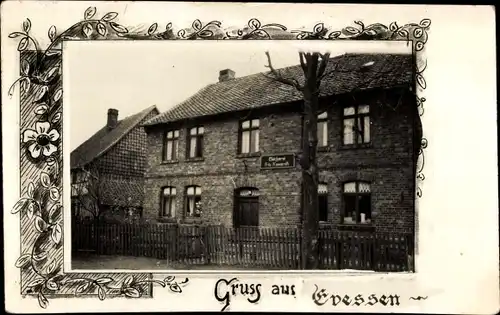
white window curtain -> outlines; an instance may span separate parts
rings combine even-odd
[[[258,152],[259,150],[259,131],[257,128],[256,130],[252,130],[251,143],[252,141],[251,149],[252,147],[252,152]]]
[[[317,116],[317,120],[318,118],[317,132],[318,142],[318,146],[327,146],[328,138],[328,127],[327,120],[328,116],[326,111]]]
[[[353,144],[354,142],[354,118],[350,118],[348,119],[344,119],[344,144]]]
[[[171,141],[167,141],[167,148],[166,159],[168,160],[172,160],[173,146],[173,142]]]
[[[345,183],[344,186],[344,192],[347,193],[355,193],[356,191],[356,183],[354,182],[348,182],[350,183]]]
[[[359,185],[359,192],[362,193],[370,193],[371,189],[370,191],[370,185],[371,184],[367,183],[360,182]]]
[[[244,153],[249,153],[250,149],[250,131],[243,131],[241,141],[242,141],[241,146],[242,144],[241,152]]]
[[[190,143],[190,157],[195,157],[196,152],[197,148],[195,147],[197,147],[197,143],[196,138],[191,138]]]

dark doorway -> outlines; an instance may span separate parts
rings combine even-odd
[[[247,188],[240,188],[235,191],[235,204],[233,216],[233,222],[235,228],[250,226],[259,226],[259,190],[255,188],[249,187]]]

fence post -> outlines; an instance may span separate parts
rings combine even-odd
[[[209,230],[208,226],[202,226],[201,229],[202,235],[202,239],[204,244],[203,248],[204,250],[205,264],[210,264],[211,259],[210,254],[211,250],[210,249],[210,241]]]

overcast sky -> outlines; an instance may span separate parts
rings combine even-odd
[[[412,47],[403,42],[385,41],[344,41],[340,42],[312,41],[252,41],[80,41],[66,42],[63,58],[64,104],[70,115],[70,151],[75,148],[106,124],[108,107],[119,109],[119,119],[136,113],[154,104],[162,113],[195,93],[206,85],[217,82],[219,71],[228,68],[234,70],[239,77],[267,70],[265,52],[269,51],[276,68],[298,64],[298,50],[312,50],[329,51],[334,56],[348,52],[389,52],[408,53]]]

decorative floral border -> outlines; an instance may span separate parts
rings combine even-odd
[[[169,288],[171,292],[182,293],[181,287],[188,283],[188,278],[178,282],[174,276],[168,276],[162,281],[153,279],[151,274],[63,274],[62,269],[63,260],[62,189],[62,109],[61,44],[63,40],[128,39],[166,40],[195,39],[289,39],[308,40],[312,39],[331,40],[405,40],[413,46],[413,50],[417,55],[417,63],[422,61],[420,54],[428,39],[428,31],[431,23],[430,19],[424,19],[418,23],[411,23],[400,26],[395,22],[386,25],[379,23],[366,25],[361,21],[354,21],[355,26],[348,26],[339,30],[330,29],[323,23],[318,23],[310,30],[289,30],[283,25],[275,23],[263,24],[257,19],[251,19],[242,29],[224,29],[220,21],[203,22],[196,18],[190,27],[180,29],[174,34],[172,23],[167,24],[164,31],[160,32],[158,23],[153,23],[147,30],[127,28],[117,22],[118,12],[108,12],[100,18],[96,17],[97,11],[95,7],[90,7],[84,12],[83,19],[62,32],[58,32],[55,25],[49,27],[47,35],[51,42],[44,51],[30,34],[31,22],[28,18],[22,23],[22,30],[10,33],[8,37],[19,40],[17,49],[20,53],[20,76],[8,90],[9,97],[13,95],[16,85],[20,86],[21,138],[21,197],[12,209],[13,214],[20,213],[21,241],[21,255],[14,264],[21,270],[21,295],[36,295],[40,306],[46,309],[49,297],[76,295],[96,296],[101,300],[110,297],[122,296],[132,298],[152,296],[153,284]],[[418,183],[416,193],[418,197],[422,196],[421,182],[426,178],[423,173],[424,161],[424,150],[427,146],[427,140],[422,138],[416,179]],[[427,87],[423,74],[425,66],[416,69],[416,87],[420,92]],[[414,90],[420,117],[424,112],[425,98],[421,97]]]

